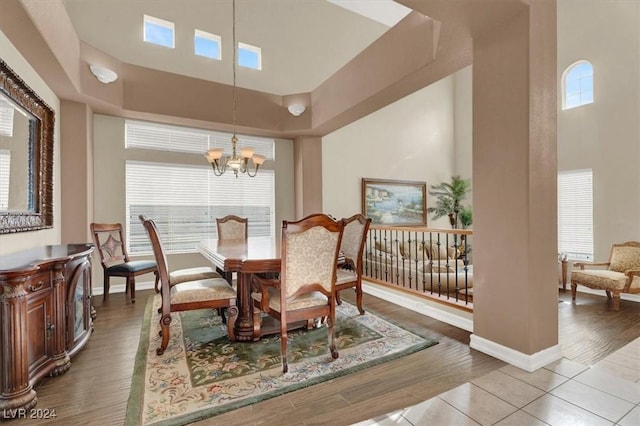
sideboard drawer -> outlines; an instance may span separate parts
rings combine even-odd
[[[39,292],[47,290],[52,288],[53,283],[51,277],[51,270],[43,271],[34,274],[30,279],[26,286],[25,290],[30,294]]]

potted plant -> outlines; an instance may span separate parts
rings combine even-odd
[[[472,220],[471,207],[464,207],[462,203],[471,189],[471,181],[468,179],[463,179],[458,175],[451,177],[451,182],[444,182],[437,185],[432,185],[429,194],[436,198],[436,202],[434,207],[430,207],[426,210],[434,215],[431,217],[435,220],[441,217],[448,216],[451,225],[453,229],[457,229],[459,221],[464,229],[471,224]]]
[[[466,229],[470,227],[472,225],[473,221],[473,215],[471,206],[464,206],[460,209],[458,217],[460,224],[462,228],[462,229]]]

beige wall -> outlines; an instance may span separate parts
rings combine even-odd
[[[299,137],[294,140],[294,148],[295,164],[294,168],[295,176],[295,196],[296,202],[295,221],[315,213],[324,212],[322,200],[322,166],[323,162],[321,160],[323,147],[321,138],[317,137]]]
[[[117,222],[126,224],[125,198],[126,194],[125,169],[125,161],[129,159],[149,161],[175,161],[177,157],[181,163],[203,165],[205,160],[201,155],[189,154],[162,153],[145,150],[125,150],[125,118],[96,114],[93,117],[93,151],[94,213],[92,221],[96,222],[113,223]],[[276,162],[275,166],[276,192],[276,232],[280,231],[282,220],[294,217],[293,174],[293,143],[289,140],[276,139],[275,150]],[[196,266],[210,266],[209,262],[198,253],[188,254],[168,255],[170,270]],[[102,269],[97,255],[94,259],[93,282],[94,288],[99,291],[102,287]],[[153,281],[153,274],[137,278],[137,282]],[[123,284],[124,280],[113,278],[112,285]],[[153,258],[149,256],[136,258]]]
[[[453,97],[454,77],[447,77],[323,138],[322,155],[322,171],[323,211],[338,217],[348,217],[361,211],[361,178],[367,178],[424,181],[429,185],[449,180],[455,169],[454,160],[454,108]],[[435,222],[428,218],[428,225],[432,227],[449,227],[444,219]]]
[[[606,261],[611,243],[640,239],[640,147],[640,20],[640,1],[558,0],[558,57],[557,72],[559,85],[565,69],[577,60],[590,60],[594,69],[594,103],[565,111],[561,109],[561,92],[558,93],[558,170],[567,170],[591,168],[593,172],[594,216],[594,242],[595,260]]]
[[[455,158],[454,167],[454,173],[465,179],[471,179],[473,170],[472,163],[473,129],[472,113],[473,109],[472,82],[472,66],[469,66],[454,74],[454,154]],[[464,204],[472,202],[471,197]]]
[[[556,11],[552,2],[533,2],[529,10],[474,39],[473,88],[473,114],[474,302],[474,337],[513,349],[524,354],[532,355],[558,345],[557,314],[557,270],[556,101],[556,51],[555,47]]]
[[[92,138],[91,134],[93,117],[90,107],[82,103],[62,100],[61,105],[61,137],[64,143],[61,147],[61,161],[62,203],[61,220],[62,224],[61,239],[63,243],[91,242],[89,227],[92,216],[92,211],[89,207],[93,202],[92,174],[91,170],[93,163],[91,156]]]
[[[0,56],[29,87],[46,103],[53,109],[55,116],[53,171],[54,180],[53,185],[53,228],[44,230],[0,235],[0,255],[11,253],[43,245],[60,243],[61,227],[61,216],[60,153],[60,103],[58,97],[55,95],[1,31],[0,32]]]

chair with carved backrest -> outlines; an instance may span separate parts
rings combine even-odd
[[[232,239],[246,239],[248,235],[248,219],[233,215],[228,215],[221,218],[216,218],[217,235],[219,240]],[[230,283],[232,283],[232,273],[226,272],[216,267],[216,271],[223,276]]]
[[[362,296],[363,298],[362,285],[363,252],[369,226],[372,220],[361,214],[357,214],[342,220],[344,228],[340,252],[345,258],[344,263],[340,263],[337,270],[336,289],[336,302],[341,305],[340,291],[353,287],[355,289],[357,306],[360,314],[364,315],[364,310],[362,306]]]
[[[333,358],[339,358],[335,340],[335,289],[337,258],[343,231],[343,223],[335,221],[325,214],[315,214],[295,222],[282,221],[281,269],[279,279],[267,279],[256,275],[252,276],[252,284],[258,291],[252,294],[254,309],[254,321],[260,321],[260,311],[265,312],[280,322],[281,346],[281,358],[284,373],[288,372],[287,351],[287,329],[289,324],[327,317],[327,322],[330,351]]]
[[[140,214],[140,218],[149,237],[158,268],[161,287],[161,306],[159,310],[161,314],[160,323],[162,339],[161,344],[156,350],[157,355],[162,355],[168,345],[170,333],[171,316],[172,312],[203,309],[217,309],[220,313],[223,308],[227,308],[228,316],[226,322],[229,341],[235,341],[234,327],[238,314],[236,293],[222,277],[197,279],[189,281],[185,281],[172,285],[170,283],[167,261],[155,222]]]
[[[582,285],[594,289],[605,290],[608,298],[613,298],[613,308],[618,312],[620,305],[620,297],[622,293],[640,293],[640,242],[632,241],[624,243],[613,244],[611,248],[608,262],[591,263],[587,262],[577,262],[573,265],[581,269],[571,271],[571,285],[572,301],[576,298],[577,285]]]
[[[218,239],[246,239],[248,232],[248,219],[239,217],[235,215],[228,215],[221,218],[216,218],[216,222],[218,237]]]
[[[103,300],[107,300],[109,296],[110,284],[110,276],[121,277],[126,278],[125,294],[130,293],[131,302],[135,304],[135,277],[142,274],[155,273],[156,288],[158,284],[158,275],[156,262],[151,260],[130,260],[127,250],[124,238],[123,225],[120,223],[91,223],[90,228],[95,246],[99,254],[101,264],[103,268],[103,284],[104,288],[103,296]]]

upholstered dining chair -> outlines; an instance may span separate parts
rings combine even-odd
[[[103,268],[103,300],[107,300],[109,296],[110,284],[110,277],[122,277],[126,278],[125,294],[130,293],[131,303],[135,303],[135,277],[141,275],[151,273],[155,273],[155,285],[157,289],[159,279],[158,275],[156,262],[151,260],[130,260],[125,243],[123,225],[120,223],[91,223],[90,228],[95,246],[99,254],[101,264]]]
[[[222,308],[226,308],[228,318],[222,320],[227,324],[227,330],[230,341],[235,341],[234,327],[238,314],[238,310],[236,302],[236,293],[222,277],[200,279],[185,281],[172,285],[170,283],[167,261],[155,222],[141,214],[139,217],[149,237],[158,268],[161,287],[161,315],[160,322],[162,340],[160,345],[156,350],[157,355],[162,355],[168,346],[173,312],[203,309],[216,309],[223,315]]]
[[[233,215],[228,215],[221,218],[216,218],[217,234],[219,240],[230,239],[246,239],[248,235],[248,219]],[[216,267],[216,271],[224,277],[231,285],[233,278],[233,274],[222,270]]]
[[[624,243],[612,244],[610,251],[608,262],[575,262],[574,267],[580,268],[571,272],[571,289],[572,301],[576,300],[577,285],[582,285],[594,289],[604,290],[608,299],[613,299],[613,309],[617,312],[620,308],[621,293],[636,294],[640,293],[640,241],[630,241]]]
[[[248,232],[248,219],[239,217],[235,215],[228,215],[221,218],[216,218],[216,222],[218,237],[218,239],[246,239]]]
[[[254,321],[260,321],[260,310],[280,321],[282,373],[288,372],[287,349],[287,330],[289,324],[327,317],[327,322],[330,354],[334,360],[339,356],[335,341],[335,290],[337,257],[344,225],[323,214],[314,214],[296,222],[282,221],[281,268],[279,279],[269,279],[254,275],[251,283],[257,291],[252,296],[254,307]]]
[[[343,224],[344,228],[341,244],[340,252],[344,257],[344,261],[339,263],[337,271],[336,290],[336,300],[337,304],[341,304],[340,291],[353,287],[355,289],[357,308],[362,316],[365,312],[362,306],[362,300],[363,296],[362,287],[363,252],[371,219],[361,214],[356,214],[352,216],[341,220]]]

